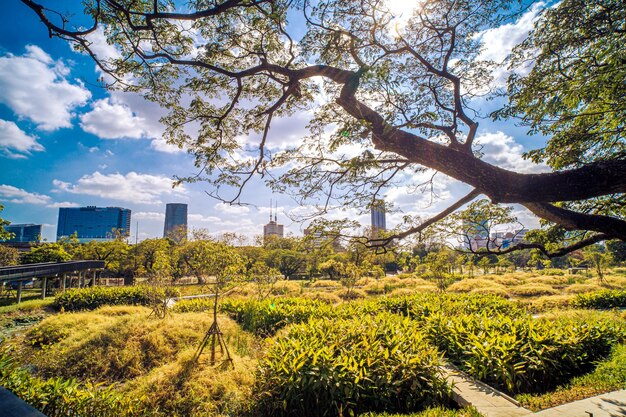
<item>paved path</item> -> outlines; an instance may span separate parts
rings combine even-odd
[[[486,417],[518,417],[530,415],[533,412],[522,407],[512,398],[479,381],[475,381],[450,365],[441,368],[448,379],[454,385],[452,397],[461,406],[472,405],[482,414]]]
[[[533,417],[622,417],[626,416],[626,390],[620,390],[582,400],[577,401],[541,411],[533,414]]]
[[[451,365],[441,367],[449,382],[453,383],[453,398],[460,406],[473,405],[484,417],[519,417],[523,416],[536,417],[626,417],[626,390],[621,390],[562,405],[535,413],[520,406],[516,400],[479,381],[473,380]]]

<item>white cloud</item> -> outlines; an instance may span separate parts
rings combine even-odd
[[[246,206],[237,205],[233,205],[222,203],[217,203],[214,207],[218,212],[230,215],[239,215],[249,213],[250,209]]]
[[[90,43],[90,48],[100,60],[105,60],[116,59],[121,57],[119,50],[115,46],[108,43],[102,27],[98,27],[95,31],[87,35],[86,38]]]
[[[55,208],[64,208],[81,207],[81,204],[72,202],[68,202],[67,201],[63,202],[56,202],[48,205],[48,207]]]
[[[161,138],[157,138],[159,139],[154,139],[151,143],[151,147],[155,150],[160,152],[169,153],[176,153],[185,152],[185,150],[180,148],[179,147],[175,145],[169,144],[163,139]]]
[[[536,164],[522,157],[523,151],[523,147],[519,144],[510,136],[500,131],[499,132],[482,134],[476,138],[477,145],[482,146],[481,152],[484,154],[483,160],[487,162],[502,168],[524,173],[550,172],[551,170],[544,164]]]
[[[24,157],[24,154],[30,154],[31,151],[43,151],[44,147],[38,143],[36,137],[28,135],[23,131],[13,122],[0,119],[0,150],[3,150],[8,156],[19,157]]]
[[[2,184],[0,187],[0,196],[2,200],[17,204],[47,205],[51,202],[51,198],[48,196],[36,193],[32,193],[25,190],[10,185]]]
[[[164,176],[144,174],[134,172],[130,172],[125,175],[119,173],[111,174],[102,174],[97,171],[90,175],[88,174],[83,176],[74,184],[54,179],[53,183],[57,191],[63,191],[75,194],[82,194],[135,203],[154,204],[161,204],[160,197],[164,196],[173,195],[179,196],[185,194],[186,190],[182,187],[172,188],[173,182],[170,178]]]
[[[219,217],[213,216],[205,216],[201,214],[189,214],[188,217],[188,221],[191,222],[202,222],[217,223],[221,223],[222,221]]]
[[[133,219],[141,220],[158,221],[164,221],[165,217],[165,213],[159,212],[136,212],[132,215]]]
[[[148,137],[149,133],[144,119],[135,115],[128,106],[119,103],[115,103],[110,99],[102,99],[93,103],[91,111],[80,116],[80,126],[85,131],[93,134],[103,139],[118,139],[125,138],[136,139]]]
[[[28,45],[26,54],[19,56],[10,54],[0,57],[0,102],[12,109],[19,117],[29,119],[37,124],[38,128],[42,130],[51,131],[64,127],[71,127],[72,111],[77,107],[84,105],[92,95],[80,81],[71,82],[66,79],[69,71],[62,61],[55,61],[45,52],[40,48],[34,45]]]
[[[514,23],[505,24],[496,28],[489,29],[479,34],[478,38],[483,42],[483,46],[479,55],[478,59],[483,60],[489,60],[501,64],[511,52],[514,47],[520,43],[527,37],[545,4],[546,3],[540,2],[535,4]],[[494,83],[499,86],[504,85],[509,74],[509,70],[505,66],[501,65],[493,71]],[[530,69],[528,68],[517,68],[515,72],[525,73]]]

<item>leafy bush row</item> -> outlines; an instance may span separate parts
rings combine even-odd
[[[410,319],[389,314],[348,319],[318,319],[292,326],[287,334],[274,340],[259,367],[258,382],[260,412],[265,415],[316,417],[334,415],[356,415],[368,411],[408,412],[448,401],[450,389],[439,371],[441,357],[437,349],[428,343],[418,324]]]
[[[578,295],[574,305],[584,308],[608,309],[615,308],[622,308],[626,307],[626,290],[605,290],[603,291],[581,294]]]
[[[11,391],[16,395],[42,412],[49,417],[137,417],[146,415],[146,411],[139,400],[126,397],[116,391],[111,387],[106,388],[96,384],[89,384],[81,385],[74,379],[53,378],[45,380],[31,376],[26,370],[18,367],[9,356],[0,355],[0,385]]]
[[[332,310],[332,307],[322,301],[302,298],[279,298],[281,299],[259,301],[255,300],[225,300],[220,304],[221,311],[226,312],[246,330],[254,333],[258,335],[268,336],[273,334],[278,330],[288,324],[305,322],[313,316],[328,316]]]
[[[312,318],[348,318],[375,314],[385,311],[406,316],[422,321],[431,314],[443,311],[452,315],[480,312],[497,312],[515,315],[521,315],[524,311],[511,302],[497,296],[489,295],[446,294],[420,293],[413,295],[383,298],[358,302],[345,303],[338,306],[332,306],[320,300],[301,298],[281,298],[270,300],[226,300],[220,304],[221,310],[227,313],[246,330],[261,335],[271,335],[288,324],[303,323]],[[178,312],[203,311],[208,307],[205,301],[178,302],[175,308]]]
[[[611,348],[626,337],[626,326],[619,321],[575,318],[562,318],[554,320],[534,319],[530,315],[510,316],[499,313],[483,313],[460,315],[436,314],[429,318],[426,324],[431,340],[445,352],[446,356],[475,378],[502,388],[511,393],[533,392],[551,388],[591,369],[595,361],[609,354]]]
[[[158,297],[163,298],[166,294],[166,289],[143,286],[131,286],[129,287],[91,287],[79,289],[70,289],[56,296],[53,305],[59,310],[68,311],[93,310],[104,305],[150,305],[153,300]],[[167,289],[168,296],[173,296],[172,289]]]

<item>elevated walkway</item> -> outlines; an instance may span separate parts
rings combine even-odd
[[[49,279],[60,279],[60,289],[66,290],[66,278],[77,276],[78,280],[79,286],[84,285],[86,281],[88,272],[92,274],[91,280],[91,284],[95,285],[97,274],[104,269],[104,261],[92,260],[84,260],[82,261],[56,262],[52,262],[0,267],[0,285],[4,286],[9,283],[17,283],[17,303],[21,302],[21,295],[24,282],[37,279],[42,281],[42,298],[45,298]]]

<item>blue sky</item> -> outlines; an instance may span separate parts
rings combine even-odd
[[[43,237],[54,242],[59,207],[91,205],[124,207],[133,210],[132,237],[139,222],[139,239],[161,236],[166,202],[181,202],[189,204],[189,221],[192,228],[206,228],[210,233],[237,232],[252,238],[262,232],[262,226],[268,219],[270,198],[278,201],[280,222],[284,223],[288,232],[300,235],[304,226],[289,220],[286,214],[302,211],[290,197],[274,195],[259,182],[248,188],[241,199],[251,206],[228,206],[208,197],[203,184],[193,184],[172,190],[171,179],[174,175],[187,176],[196,173],[192,157],[164,143],[160,138],[162,127],[157,122],[162,110],[135,95],[107,91],[98,84],[99,73],[90,59],[73,51],[65,41],[49,38],[46,30],[32,11],[17,0],[10,0],[3,4],[0,26],[0,202],[6,207],[0,216],[14,223],[40,223],[44,225]],[[503,167],[529,172],[540,169],[521,159],[522,151],[542,144],[540,139],[526,137],[524,130],[509,122],[496,122],[481,120],[480,140],[491,161]],[[443,177],[437,184],[437,197],[433,202],[430,193],[416,194],[400,187],[388,191],[387,198],[406,213],[419,214],[425,217],[450,204],[454,198],[467,191],[467,187]],[[484,34],[485,57],[501,60],[514,44],[524,37],[536,14],[533,9],[518,21]],[[273,144],[292,143],[305,133],[306,118],[297,116],[287,120],[278,120],[271,132]],[[350,209],[333,216],[358,218],[367,225],[368,217]],[[501,102],[474,102],[484,114],[494,110]],[[398,223],[403,213],[388,216],[388,227]],[[536,224],[526,214],[520,213],[526,224]],[[395,7],[404,8],[407,2],[392,1]],[[99,48],[106,50],[111,47],[100,41]]]

